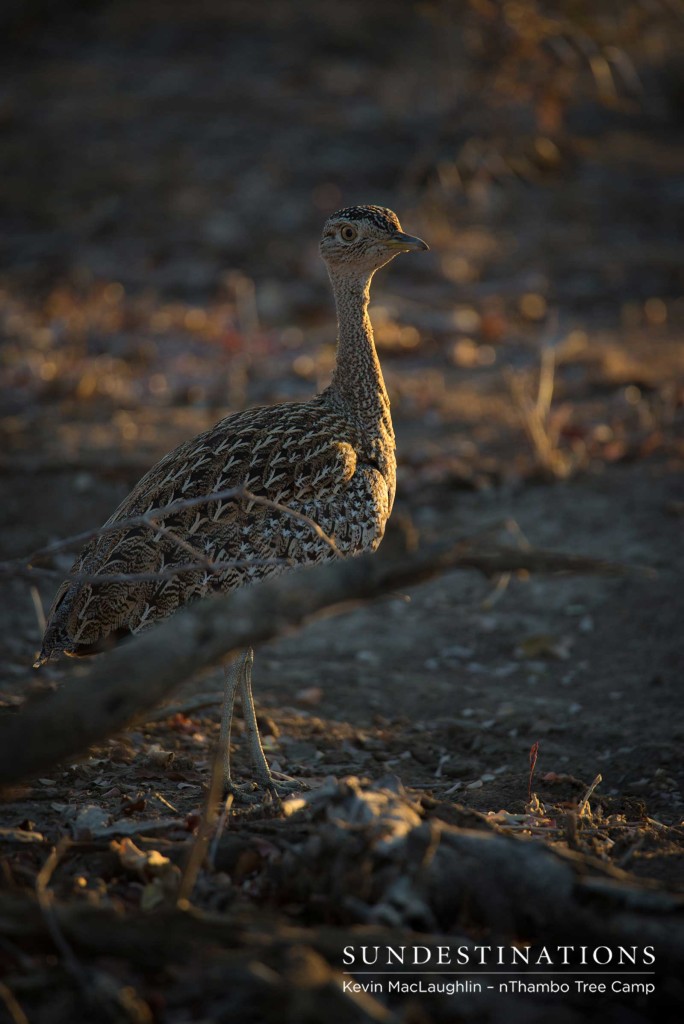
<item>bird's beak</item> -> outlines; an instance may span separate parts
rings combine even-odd
[[[405,252],[416,251],[428,251],[429,247],[427,243],[418,237],[407,234],[401,231],[397,231],[386,243],[390,248]]]

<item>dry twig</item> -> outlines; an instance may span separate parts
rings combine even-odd
[[[219,742],[214,753],[210,781],[197,833],[184,870],[177,898],[177,908],[186,910],[190,904],[190,899],[201,867],[206,855],[212,835],[215,831],[221,794],[223,774],[223,751]],[[232,795],[228,794],[224,806],[226,815],[232,801]],[[224,821],[223,813],[220,820]]]
[[[0,562],[0,575],[36,577],[48,575],[63,575],[62,570],[37,567],[33,564],[65,550],[80,546],[98,537],[142,527],[164,536],[193,557],[196,561],[171,567],[167,570],[153,573],[107,574],[73,574],[70,578],[75,582],[91,583],[130,582],[143,582],[168,578],[183,573],[200,569],[216,572],[245,565],[290,564],[288,559],[236,560],[216,562],[181,537],[173,530],[159,523],[166,517],[202,505],[230,500],[242,500],[272,508],[307,526],[330,547],[335,555],[341,555],[334,542],[312,518],[283,504],[252,492],[241,486],[227,489],[194,498],[177,500],[165,506],[74,535],[41,548],[24,557]]]

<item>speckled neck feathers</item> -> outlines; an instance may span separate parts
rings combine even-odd
[[[389,400],[376,350],[371,322],[368,313],[372,275],[336,274],[331,272],[330,276],[336,304],[338,324],[337,364],[333,374],[330,390],[336,398],[341,398],[346,409],[367,435],[377,436],[387,443],[394,440],[390,414]]]

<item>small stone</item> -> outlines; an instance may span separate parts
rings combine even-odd
[[[440,652],[441,658],[447,658],[464,659],[471,658],[474,653],[474,649],[461,645],[451,645]]]
[[[481,778],[472,782],[465,787],[469,790],[474,790],[482,788],[484,784]]]
[[[295,696],[297,703],[310,706],[315,706],[320,703],[323,696],[323,688],[316,686],[312,686],[298,690]]]
[[[94,481],[92,475],[87,472],[81,472],[76,475],[73,484],[74,489],[79,493],[85,493],[89,491],[93,488]]]
[[[491,615],[482,615],[478,617],[477,623],[482,631],[487,633],[491,633],[498,629],[498,620],[497,616]]]
[[[97,834],[99,830],[105,828],[109,823],[111,819],[111,815],[102,808],[95,805],[88,805],[80,810],[73,825],[73,830],[74,836],[78,839],[88,838]]]
[[[567,606],[565,610],[568,616],[583,616],[586,612],[586,606],[582,604],[578,603],[576,604],[572,604]]]
[[[495,667],[492,671],[492,675],[497,678],[506,678],[514,673],[518,670],[519,666],[511,662]]]

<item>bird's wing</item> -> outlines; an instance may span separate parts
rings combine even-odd
[[[378,543],[388,513],[386,484],[375,468],[357,464],[358,440],[345,420],[317,401],[258,409],[230,416],[208,431],[183,444],[157,463],[140,481],[104,526],[129,523],[120,530],[100,535],[85,546],[57,594],[49,614],[40,660],[55,652],[80,653],[109,636],[138,631],[173,612],[182,603],[213,590],[227,590],[283,570],[288,564],[318,561],[334,555],[334,549],[307,520],[316,521],[342,552],[351,554]],[[272,505],[230,496],[189,507],[180,503],[232,489],[244,488]],[[139,516],[153,517],[156,524],[129,522]],[[190,563],[195,567],[177,574],[173,569]],[[126,579],[134,574],[157,577],[139,580]],[[281,506],[291,508],[297,515],[289,515]]]

